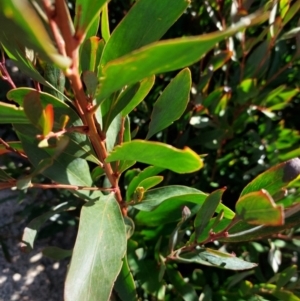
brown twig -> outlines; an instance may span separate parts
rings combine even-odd
[[[115,189],[111,188],[88,187],[84,186],[69,185],[63,184],[48,184],[36,183],[32,183],[27,187],[30,188],[50,189],[58,189],[77,190],[97,191],[110,191],[115,192]],[[9,188],[13,188],[17,186],[17,181],[15,180],[7,182],[1,183],[0,184],[0,190]]]
[[[21,156],[22,157],[27,159],[27,156],[23,153],[19,151],[11,146],[5,141],[1,138],[0,139],[0,144],[4,145],[7,150],[11,152],[13,152]]]
[[[13,89],[17,88],[11,77],[9,73],[6,68],[5,62],[5,58],[4,53],[5,52],[1,51],[1,55],[2,57],[0,65],[0,76],[3,80],[7,81],[12,88]]]
[[[54,19],[55,17],[55,12],[52,7],[50,0],[43,0],[43,4],[48,18],[50,29],[56,42],[59,53],[65,56],[66,56],[65,42],[62,37],[59,31],[57,24]]]
[[[80,43],[83,37],[80,33],[76,32],[73,34],[70,25],[66,6],[64,0],[56,0],[55,5],[55,13],[52,17],[55,21],[65,42],[66,48],[66,53],[72,60],[72,64],[65,74],[68,78],[75,96],[74,104],[83,122],[88,128],[87,132],[98,158],[102,163],[107,177],[115,193],[116,198],[121,208],[123,215],[127,215],[127,210],[125,207],[118,184],[119,176],[115,174],[110,163],[104,162],[108,155],[106,148],[105,140],[103,139],[104,135],[101,130],[95,119],[95,107],[91,106],[87,96],[85,94],[84,89],[79,72],[79,49]]]

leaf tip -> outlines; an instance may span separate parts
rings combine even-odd
[[[286,164],[283,171],[283,175],[282,178],[283,182],[289,182],[293,180],[299,176],[300,172],[300,160],[299,158],[295,158],[286,162]]]

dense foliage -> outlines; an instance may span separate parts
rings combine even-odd
[[[299,147],[299,85],[300,31],[297,17],[300,1],[185,1],[181,0],[97,1],[85,0],[69,1],[67,6],[64,1],[4,0],[0,5],[0,44],[3,55],[0,68],[4,89],[9,90],[0,102],[0,123],[12,124],[15,141],[4,135],[1,139],[0,150],[5,168],[0,170],[0,189],[17,187],[21,193],[51,188],[54,201],[46,202],[28,214],[29,223],[23,234],[23,250],[31,251],[38,232],[49,218],[56,214],[60,227],[51,226],[53,231],[63,231],[63,225],[73,224],[78,236],[72,251],[50,246],[44,249],[44,255],[57,259],[71,257],[65,285],[65,300],[219,300],[300,300],[298,267],[299,185],[297,178],[300,173]],[[7,69],[7,62],[12,62],[26,74],[27,83],[18,83]]]

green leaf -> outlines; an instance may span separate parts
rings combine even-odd
[[[177,149],[169,145],[157,142],[150,142],[142,140],[133,140],[133,141],[124,143],[120,146],[116,146],[106,159],[106,162],[111,162],[119,160],[133,160],[163,168],[169,169],[175,172],[180,173],[187,173],[196,171],[202,168],[203,164],[202,160],[197,154],[187,147],[183,150]]]
[[[188,103],[191,86],[191,75],[190,70],[187,68],[179,72],[175,78],[171,81],[157,100],[154,105],[153,110],[151,117],[151,121],[149,127],[149,131],[146,137],[148,139],[158,132],[166,128],[181,116],[184,112]]]
[[[125,256],[123,260],[123,263],[121,271],[117,278],[116,283],[115,281],[114,289],[117,293],[119,297],[122,301],[136,301],[138,300],[136,290],[136,288],[133,276],[129,268],[128,262],[127,260],[127,256]]]
[[[151,76],[151,77],[146,78],[141,81],[140,82],[139,87],[132,99],[130,101],[122,111],[122,116],[124,117],[127,115],[137,107],[140,102],[142,102],[147,95],[150,91],[155,81],[155,76]]]
[[[266,190],[262,189],[262,190],[249,193],[240,197],[235,206],[236,210],[236,214],[245,221],[250,224],[255,225],[267,225],[278,226],[284,224],[284,216],[283,209],[282,205],[277,206],[274,201],[270,195]]]
[[[105,5],[103,7],[101,15],[101,34],[105,42],[106,44],[110,38],[109,18],[108,15],[108,5],[106,2]]]
[[[40,100],[43,107],[45,107],[49,104],[52,104],[54,109],[54,131],[61,131],[61,116],[69,116],[69,125],[78,126],[83,126],[82,122],[79,117],[74,110],[65,103],[56,98],[49,94],[36,91],[34,89],[26,88],[18,88],[9,91],[7,95],[8,99],[17,102],[22,108],[25,97],[29,94],[32,95]],[[97,164],[99,163],[99,161],[94,153],[93,149],[89,140],[86,135],[80,134],[82,133],[73,132],[66,134],[70,139],[69,143],[67,147],[64,152],[74,157],[81,157],[87,160],[89,160]],[[13,124],[17,131],[21,133],[25,136],[29,136],[31,140],[33,148],[37,147],[37,141],[34,141],[33,137],[40,133],[34,129],[36,128],[29,126],[24,127],[17,122]],[[34,114],[33,112],[28,114]],[[27,109],[30,110],[30,107]],[[39,159],[42,160],[43,158]]]
[[[97,87],[98,81],[98,79],[96,73],[92,71],[86,70],[88,71],[84,71],[82,76],[83,80],[84,83],[87,91],[86,91],[89,97],[92,99],[94,98],[94,95]]]
[[[181,274],[175,269],[170,266],[168,266],[166,271],[170,282],[174,286],[174,290],[179,294],[184,301],[198,301],[199,299],[197,294],[193,286],[185,281],[184,280]]]
[[[286,285],[291,279],[291,278],[297,274],[297,265],[293,265],[288,267],[281,272],[279,273],[279,277],[276,283],[276,287],[279,289],[280,289]]]
[[[66,68],[70,66],[71,62],[70,58],[60,55],[50,38],[42,20],[32,4],[27,0],[21,1],[8,0],[0,2],[0,22],[2,25],[2,30],[0,33],[0,40],[5,39],[10,39],[15,41],[15,45],[23,45],[30,49],[33,49],[41,55],[47,58],[62,68]]]
[[[222,188],[215,191],[208,195],[200,209],[197,214],[194,221],[195,232],[196,234],[195,239],[197,240],[198,236],[202,233],[204,229],[207,225],[214,214],[217,208],[221,201],[221,198],[226,188]]]
[[[180,16],[184,12],[188,5],[188,2],[184,0],[168,0],[162,1],[156,0],[155,2],[146,0],[139,0],[135,4],[126,15],[113,32],[105,47],[101,61],[101,64],[106,64],[107,62],[120,57],[136,49],[160,39],[169,28]],[[147,16],[147,22],[145,22],[145,16]]]
[[[289,301],[300,301],[300,298],[291,291],[285,290],[273,290],[275,291],[271,291],[271,294],[280,300]]]
[[[6,39],[3,38],[1,41],[3,49],[7,55],[20,70],[33,79],[45,85],[47,85],[46,81],[36,69],[33,64],[26,56],[25,49],[23,49],[23,51],[17,47],[15,47],[16,44],[8,38]]]
[[[38,231],[48,219],[54,215],[59,213],[63,211],[75,209],[74,204],[75,203],[65,202],[61,204],[60,204],[54,208],[52,209],[54,210],[45,213],[32,220],[27,226],[24,230],[21,247],[23,251],[29,252],[29,251],[33,250],[34,246],[34,242],[36,238]]]
[[[257,266],[257,264],[245,261],[233,255],[215,250],[207,248],[200,248],[196,250],[188,253],[184,253],[178,258],[180,262],[181,261],[188,263],[198,263],[203,265],[212,266],[225,269],[236,270],[244,270],[253,268]]]
[[[136,215],[135,222],[142,225],[146,225],[152,227],[167,223],[171,223],[177,221],[181,219],[181,211],[184,206],[186,206],[191,210],[192,214],[196,214],[198,212],[207,196],[207,194],[201,193],[193,193],[185,195],[180,195],[177,197],[172,197],[163,201],[160,205],[151,212],[143,211],[140,212]],[[216,212],[224,211],[224,219],[231,221],[236,214],[228,208],[220,203],[216,210]]]
[[[286,25],[293,17],[297,12],[299,12],[300,7],[300,3],[298,1],[294,2],[292,6],[291,5],[288,11],[283,19],[283,22],[282,26]]]
[[[283,188],[287,186],[290,182],[297,178],[300,173],[300,158],[295,158],[288,161],[279,164],[269,169],[263,173],[258,176],[247,185],[243,190],[241,194],[241,197],[252,192],[258,191],[262,189],[266,189],[271,196],[274,195]]]
[[[136,279],[139,279],[140,284],[141,282],[141,287],[147,292],[153,293],[157,294],[157,293],[163,284],[159,281],[159,271],[156,266],[157,265],[153,264],[153,260],[146,259],[142,260],[138,259],[136,255],[135,255],[133,251],[131,254],[128,254],[128,260],[130,268],[132,271]]]
[[[253,23],[258,23],[267,19],[268,13],[257,12],[258,13],[242,18],[240,22],[233,27],[221,32],[217,32],[199,36],[175,39],[154,43],[119,58],[115,59],[104,65],[100,79],[99,90],[97,94],[97,102],[99,103],[113,92],[118,90],[127,85],[133,84],[143,79],[152,75],[179,69],[190,65],[196,62],[219,42],[241,30]],[[118,77],[118,81],[114,80]]]
[[[249,78],[244,80],[236,87],[237,98],[237,102],[240,104],[246,104],[247,102],[253,98],[258,94],[259,94],[259,90],[257,86],[257,79],[253,78]]]
[[[96,1],[92,0],[78,0],[76,1],[74,27],[75,25],[77,35],[81,36],[85,35],[91,25],[93,24],[100,14],[101,10],[103,6],[108,0],[100,0]]]
[[[205,200],[206,194],[196,189],[190,187],[177,185],[171,185],[165,187],[157,188],[147,191],[143,196],[143,198],[140,203],[133,205],[137,209],[144,211],[152,211],[163,202],[172,199],[173,202],[175,200],[173,199],[187,200],[195,198],[196,195],[198,203]]]
[[[217,233],[222,232],[229,226],[233,219],[223,218],[222,219],[218,221],[217,217],[212,217],[201,233],[199,232],[197,239],[196,238],[195,231],[190,237],[189,242],[191,243],[195,243],[195,241],[200,244],[210,238],[213,238],[214,233]],[[222,205],[221,203],[219,206]],[[221,212],[221,211],[222,210],[218,211]]]
[[[164,178],[162,177],[164,176],[154,176],[150,177],[141,181],[139,184],[139,187],[143,187],[145,191],[146,191],[162,182]]]
[[[128,186],[126,193],[126,199],[128,202],[131,198],[134,192],[139,185],[142,181],[148,178],[156,175],[163,171],[163,168],[161,168],[153,166],[149,166],[142,171],[136,176],[132,179]]]
[[[136,93],[139,89],[140,84],[138,82],[137,84],[130,86],[120,93],[116,100],[114,100],[110,103],[108,112],[104,115],[103,128],[104,131],[107,131],[108,128],[111,123],[114,119],[128,104],[132,100]]]
[[[114,197],[114,193],[106,196],[101,196],[100,199],[90,201],[82,207],[78,233],[70,265],[68,271],[65,286],[65,301],[80,301],[84,300],[95,301],[108,301],[115,281],[122,267],[122,260],[126,251],[126,238],[125,227],[118,203]]]
[[[86,160],[81,158],[77,158],[72,155],[70,155],[64,151],[58,157],[54,158],[50,150],[46,149],[42,149],[37,146],[35,141],[30,137],[24,135],[19,132],[20,128],[15,126],[19,137],[21,141],[24,148],[25,153],[27,154],[29,159],[34,166],[38,166],[39,162],[47,158],[53,158],[53,165],[42,172],[47,177],[61,184],[66,184],[82,186],[88,186],[88,187],[92,185],[92,180],[90,174],[89,167]]]
[[[286,218],[284,224],[280,226],[258,226],[254,227],[250,225],[245,222],[241,221],[230,229],[227,237],[220,238],[219,241],[226,242],[239,242],[255,240],[269,237],[277,234],[285,230],[291,229],[291,228],[299,226],[300,212],[299,211],[294,214]]]
[[[18,108],[17,106],[0,102],[0,123],[3,124],[12,123],[27,124],[30,122],[29,121],[24,112],[23,108]]]
[[[112,151],[115,145],[119,144],[119,143],[118,139],[120,130],[122,125],[122,120],[120,115],[117,115],[112,121],[109,126],[106,133],[106,147],[108,152]]]
[[[43,107],[41,103],[40,96],[40,94],[35,91],[30,91],[32,92],[27,93],[23,101],[23,106],[25,114],[32,124],[40,130],[42,130],[42,126],[40,125],[44,122],[41,121],[43,116]]]
[[[65,81],[65,76],[62,70],[54,65],[53,63],[47,63],[47,62],[41,64],[44,71],[44,78],[48,84],[49,82],[51,86],[52,87],[47,87],[47,85],[45,86],[43,91],[50,94],[59,99],[62,100],[64,99],[64,93],[65,85],[66,79]],[[51,88],[55,86],[55,89]]]
[[[58,261],[72,256],[72,250],[65,250],[58,247],[53,246],[49,246],[49,247],[44,248],[42,252],[44,256],[45,256],[51,259],[56,260]]]
[[[99,38],[100,37],[94,36],[87,39],[85,40],[80,49],[80,66],[82,71],[90,71],[94,72],[98,75],[98,70],[100,59],[104,46],[104,41]]]

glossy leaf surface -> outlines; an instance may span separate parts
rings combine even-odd
[[[138,301],[137,297],[136,288],[133,276],[129,268],[127,257],[125,256],[123,260],[123,263],[121,271],[117,278],[116,282],[115,283],[114,289],[117,293],[119,297],[122,301]]]
[[[134,5],[119,24],[112,34],[106,45],[101,62],[101,64],[106,64],[107,62],[120,57],[134,50],[151,43],[160,39],[170,26],[175,22],[188,6],[188,2],[184,0],[163,0],[165,1],[157,0],[152,1],[144,0],[140,0]],[[145,22],[145,15],[149,21],[150,22]]]
[[[202,159],[193,151],[187,147],[183,150],[177,149],[169,145],[157,142],[151,142],[140,140],[133,140],[133,141],[125,143],[121,145],[114,148],[107,158],[105,162],[111,162],[119,160],[133,160],[163,168],[169,169],[175,172],[180,173],[187,173],[196,171],[200,169],[203,165]]]
[[[30,122],[29,121],[22,108],[18,108],[17,106],[8,104],[1,102],[0,103],[0,122],[1,124],[14,123],[27,124]]]
[[[165,186],[167,187],[156,188],[148,191],[144,194],[142,199],[140,203],[134,205],[134,207],[140,210],[145,211],[151,211],[163,202],[171,198],[174,202],[174,198],[177,198],[181,200],[187,200],[195,198],[195,201],[200,202],[204,200],[206,196],[206,194],[196,189],[185,186],[175,185]]]
[[[137,174],[131,181],[128,186],[126,193],[126,200],[129,200],[132,196],[135,190],[139,185],[142,181],[148,178],[156,175],[163,171],[163,168],[161,168],[153,166],[149,166],[142,171]]]
[[[82,35],[83,35],[87,32],[89,28],[98,17],[104,4],[108,1],[106,0],[101,0],[97,1],[91,0],[77,0],[75,9],[76,11],[75,16],[74,25],[77,30],[77,34]]]
[[[65,301],[80,301],[84,300],[95,301],[108,301],[115,281],[122,267],[122,258],[124,257],[126,249],[126,236],[124,223],[119,206],[116,201],[113,194],[110,194],[90,201],[84,205],[81,211],[79,227],[78,233],[70,265],[68,271],[65,286]]]
[[[255,263],[248,262],[241,259],[233,255],[215,250],[207,248],[202,248],[204,249],[199,249],[192,252],[181,255],[179,259],[184,259],[184,262],[197,263],[209,266],[219,267],[220,268],[234,270],[244,270],[253,268],[257,266]]]
[[[0,21],[2,25],[2,30],[0,33],[0,40],[15,40],[19,44],[30,49],[34,49],[42,55],[62,68],[66,68],[71,64],[71,60],[67,57],[60,55],[50,38],[41,18],[40,17],[37,12],[28,0],[20,1],[7,0],[0,3]]]
[[[139,87],[135,94],[130,101],[122,111],[122,116],[124,117],[136,108],[140,102],[142,102],[147,95],[150,91],[153,86],[155,80],[155,76],[150,76],[152,77],[146,78],[140,82]]]
[[[188,103],[191,86],[191,75],[190,70],[187,68],[177,74],[177,75],[169,84],[162,93],[157,100],[154,105],[153,110],[151,117],[151,121],[149,127],[149,131],[146,137],[148,139],[158,132],[166,128],[181,116],[184,112]]]
[[[284,216],[283,209],[282,205],[276,205],[274,201],[270,195],[267,191],[262,189],[262,190],[249,193],[243,196],[237,201],[236,206],[236,212],[239,217],[250,224],[257,225],[269,225],[278,226],[284,224]]]
[[[122,57],[111,61],[104,65],[102,72],[97,99],[98,102],[107,97],[112,93],[127,85],[132,84],[152,75],[182,68],[190,65],[198,60],[217,43],[227,37],[246,27],[252,23],[264,21],[267,18],[268,14],[257,13],[244,19],[234,27],[224,31],[193,37],[188,37],[159,42],[151,44]],[[118,81],[114,80],[118,77]]]
[[[221,201],[221,198],[225,190],[225,188],[214,191],[209,195],[208,195],[200,209],[197,214],[194,221],[194,225],[196,233],[196,239],[202,232],[214,214],[217,208]]]
[[[257,191],[264,189],[268,191],[270,195],[274,195],[283,188],[285,187],[292,181],[300,174],[300,158],[295,158],[290,160],[283,163],[277,165],[269,169],[263,173],[258,176],[247,185],[242,191],[241,196],[243,196],[249,193]]]

